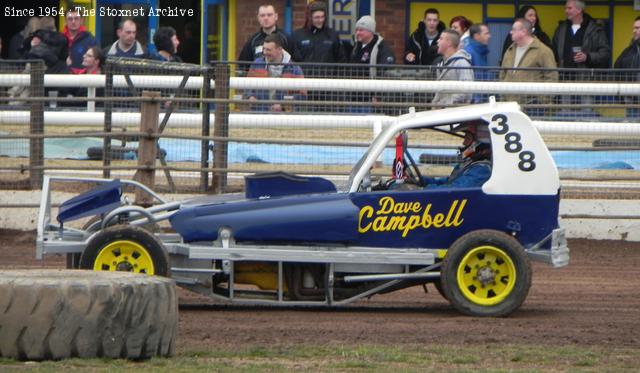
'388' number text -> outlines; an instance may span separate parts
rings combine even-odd
[[[535,155],[532,151],[524,150],[523,152],[523,146],[521,142],[521,135],[517,132],[513,131],[509,132],[509,126],[507,123],[507,117],[503,114],[497,114],[492,117],[492,122],[497,122],[497,127],[492,129],[492,132],[497,135],[504,135],[505,141],[505,150],[509,153],[518,153],[519,160],[518,167],[521,170],[525,172],[531,172],[536,168]]]

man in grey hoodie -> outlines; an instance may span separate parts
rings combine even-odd
[[[442,32],[438,42],[438,52],[443,56],[443,60],[438,64],[438,75],[437,80],[449,80],[470,81],[474,81],[473,71],[471,68],[471,56],[463,49],[458,49],[460,42],[460,35],[455,31],[450,29]],[[450,93],[437,92],[432,101],[432,104],[437,105],[466,104],[471,102],[472,94],[468,92]]]
[[[137,30],[137,26],[135,22],[129,18],[120,22],[117,29],[117,33],[118,39],[109,47],[104,51],[107,56],[139,58],[146,58],[147,54],[142,45],[136,40]]]

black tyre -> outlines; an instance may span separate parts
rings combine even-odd
[[[442,285],[442,281],[439,279],[438,279],[434,281],[433,284],[437,291],[443,298],[448,299],[446,294],[444,292]]]
[[[178,321],[178,308],[175,284],[171,279],[154,276],[143,276],[131,273],[72,270],[9,270],[0,272],[0,357],[24,360],[55,360],[73,357],[88,358],[100,357],[113,358],[144,359],[156,356],[171,356],[174,352]]]
[[[506,316],[520,307],[524,301],[530,288],[532,275],[530,263],[522,246],[513,237],[501,232],[489,230],[479,230],[467,234],[459,238],[449,249],[443,261],[441,280],[442,289],[445,296],[455,308],[464,314],[475,316]]]
[[[155,236],[144,229],[132,226],[115,226],[104,229],[93,237],[82,254],[80,261],[80,268],[87,269],[110,271],[124,271],[169,277],[170,275],[168,255],[163,245]]]

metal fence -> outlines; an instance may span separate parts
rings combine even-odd
[[[87,76],[74,87],[56,86],[66,84],[58,77],[43,74],[42,64],[32,62],[0,62],[0,154],[0,178],[4,187],[38,188],[42,172],[101,173],[105,176],[131,178],[135,174],[154,172],[156,190],[218,192],[241,189],[245,174],[279,170],[308,175],[326,175],[340,185],[375,133],[392,116],[407,113],[410,106],[419,110],[487,101],[491,94],[501,100],[517,100],[542,129],[543,137],[552,151],[565,185],[588,196],[601,196],[604,189],[615,197],[635,195],[640,165],[640,133],[637,129],[638,115],[638,70],[552,70],[479,68],[469,72],[474,76],[474,82],[437,80],[445,72],[437,67],[346,65],[325,65],[267,66],[227,63],[206,66],[162,63],[143,60],[109,59],[102,78]],[[445,137],[412,139],[411,147],[423,161],[425,175],[444,175],[450,170],[458,144]],[[144,158],[140,152],[141,142],[150,139],[157,142],[153,159]],[[527,83],[507,81],[509,74],[518,76]],[[383,161],[379,174],[391,173],[387,168]],[[276,74],[284,78],[276,80],[264,77]],[[15,94],[22,86],[28,93]],[[441,100],[434,104],[436,94]]]
[[[43,98],[46,94],[44,87],[44,80],[45,64],[40,61],[0,61],[0,76],[28,75],[29,85],[19,84],[18,80],[7,79],[4,86],[0,87],[0,97],[6,98],[1,103],[4,110],[24,109],[28,112],[28,125],[20,125],[10,122],[4,126],[0,127],[0,166],[0,187],[35,188],[40,188],[44,169],[44,100],[27,100],[34,97]]]

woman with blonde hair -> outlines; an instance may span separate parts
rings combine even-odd
[[[52,17],[47,16],[45,17],[40,18],[39,22],[39,26],[37,30],[57,31],[54,18]]]
[[[68,73],[69,69],[66,65],[66,59],[68,56],[68,44],[64,35],[56,30],[55,21],[52,17],[42,17],[37,24],[37,29],[29,35],[28,35],[23,44],[23,48],[25,52],[24,57],[28,59],[40,59],[44,61],[46,65],[46,69],[45,73],[50,74]]]
[[[25,56],[25,51],[23,45],[25,39],[27,38],[37,30],[39,29],[40,25],[40,17],[33,17],[29,18],[26,24],[22,30],[11,37],[8,46],[8,59],[23,59]]]

